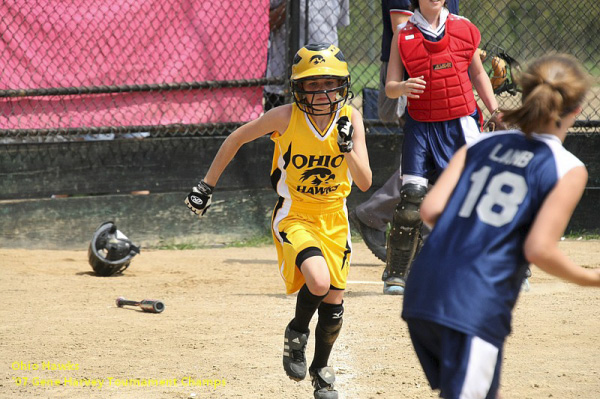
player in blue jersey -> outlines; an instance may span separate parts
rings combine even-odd
[[[495,399],[498,392],[503,346],[511,327],[511,317],[529,262],[551,274],[580,285],[600,286],[600,270],[585,269],[574,264],[558,247],[559,240],[584,190],[587,180],[587,172],[584,164],[562,146],[568,130],[574,123],[589,85],[589,78],[576,60],[568,55],[557,54],[543,57],[533,62],[520,79],[523,94],[521,108],[504,111],[503,120],[521,129],[486,134],[458,151],[424,200],[420,211],[423,221],[433,229],[414,263],[406,281],[402,317],[407,322],[412,342],[432,389],[439,389],[441,397],[448,399]]]

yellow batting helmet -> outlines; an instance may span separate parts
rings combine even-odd
[[[291,91],[295,102],[301,110],[309,114],[318,115],[328,114],[336,111],[342,107],[346,102],[350,94],[350,75],[348,69],[347,63],[341,50],[332,44],[324,43],[317,43],[315,44],[309,44],[301,48],[296,54],[293,61],[291,78],[290,79]],[[310,79],[333,78],[340,79],[340,85],[333,89],[316,92],[306,91],[302,88],[302,82]],[[312,103],[308,101],[307,94],[325,93],[336,92],[336,98],[332,102],[330,99],[330,110],[319,112],[315,110]]]

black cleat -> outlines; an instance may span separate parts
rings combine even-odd
[[[335,373],[332,367],[325,367],[317,369],[311,369],[309,370],[314,390],[314,399],[338,399],[338,393],[335,389],[333,385],[335,381]]]
[[[283,366],[287,376],[291,379],[297,381],[301,381],[306,377],[307,367],[305,353],[307,342],[308,342],[309,332],[303,333],[298,332],[290,328],[289,323],[285,330],[284,341]]]
[[[350,219],[353,224],[360,234],[363,240],[372,253],[380,260],[384,262],[386,261],[387,254],[386,247],[386,233],[382,231],[373,228],[362,222],[356,213],[356,209],[350,212]]]

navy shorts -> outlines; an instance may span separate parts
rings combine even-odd
[[[416,353],[432,389],[439,389],[441,397],[447,399],[496,399],[498,391],[502,358],[502,349],[477,337],[428,321],[408,318],[407,322],[411,339]]]
[[[406,112],[406,122],[404,128],[404,138],[402,150],[402,164],[401,168],[402,174],[426,178],[433,184],[437,178],[446,167],[454,154],[464,145],[477,138],[480,134],[479,123],[479,112],[477,109],[471,116],[440,122],[420,122],[413,119]]]

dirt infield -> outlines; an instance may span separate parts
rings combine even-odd
[[[309,381],[294,383],[286,377],[281,366],[283,331],[292,314],[296,296],[286,297],[278,271],[273,247],[231,248],[177,251],[143,250],[123,276],[102,279],[93,275],[84,251],[0,250],[0,289],[3,305],[0,311],[0,398],[307,398],[313,398]],[[514,332],[506,344],[502,385],[504,399],[570,398],[600,399],[600,290],[564,283],[534,268],[530,291],[521,296],[515,313]],[[343,398],[433,398],[410,344],[405,325],[399,318],[401,298],[382,295],[381,266],[361,242],[355,245],[347,297],[344,327],[331,359],[338,376],[338,388]],[[581,265],[600,267],[600,241],[565,241],[559,245]],[[136,300],[147,298],[163,300],[167,309],[161,314],[144,313],[136,308],[117,308],[113,302],[120,296]],[[314,342],[311,336],[307,357],[311,360]]]

